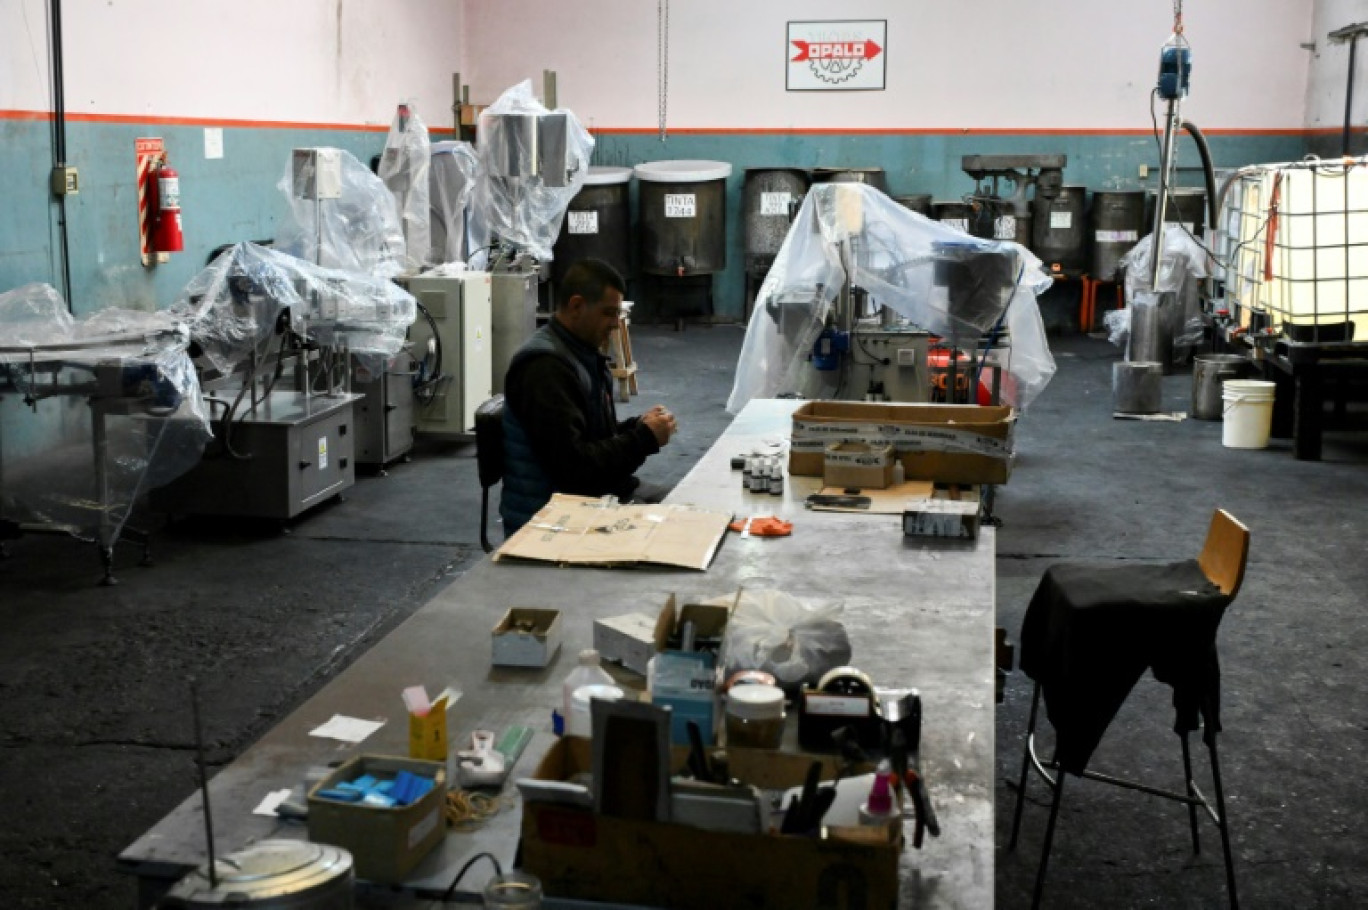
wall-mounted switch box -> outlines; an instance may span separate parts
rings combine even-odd
[[[1139,178],[1143,179],[1148,177],[1149,173],[1149,169],[1148,165],[1144,164],[1140,164],[1138,170],[1138,174]]]
[[[69,165],[60,165],[53,168],[51,174],[51,191],[53,195],[62,196],[79,194],[79,175],[76,167]]]

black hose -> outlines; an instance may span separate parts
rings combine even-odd
[[[52,139],[54,168],[66,166],[66,127],[64,93],[64,63],[61,10],[61,0],[49,0],[49,8],[51,39],[51,61],[53,104],[53,135]],[[59,236],[61,251],[63,292],[69,311],[74,313],[72,297],[68,221],[65,193],[58,195],[59,223]]]
[[[1213,163],[1208,144],[1204,135],[1196,125],[1184,119],[1181,123],[1181,128],[1190,134],[1197,146],[1203,167],[1208,213],[1208,229],[1214,232],[1217,228],[1218,211],[1217,206],[1217,189]]]

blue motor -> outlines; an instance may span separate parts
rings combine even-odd
[[[827,324],[814,343],[812,350],[812,362],[815,369],[823,371],[831,371],[839,368],[842,356],[849,351],[849,334],[837,329],[832,325]]]
[[[1175,34],[1161,49],[1161,56],[1157,87],[1158,95],[1166,101],[1178,100],[1188,95],[1191,64],[1191,48],[1181,36]]]

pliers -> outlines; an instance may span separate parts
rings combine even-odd
[[[890,758],[895,774],[895,783],[904,789],[912,805],[914,818],[913,847],[920,849],[926,832],[939,837],[940,827],[920,770],[919,747],[921,724],[921,703],[918,695],[913,694],[907,697],[906,712],[891,728],[889,743]]]

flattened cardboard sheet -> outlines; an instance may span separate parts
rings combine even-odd
[[[551,562],[563,565],[610,566],[653,564],[703,570],[710,564],[733,516],[728,513],[670,504],[608,504],[597,498],[554,494],[550,502],[495,552],[494,561],[511,558]]]

